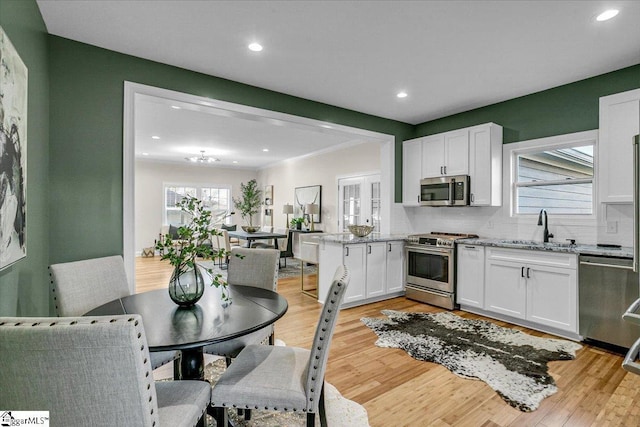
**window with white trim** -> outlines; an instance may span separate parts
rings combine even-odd
[[[532,147],[512,149],[513,181],[513,213],[518,214],[538,214],[541,209],[546,209],[549,214],[580,215],[592,215],[594,207],[594,158],[595,138],[586,140],[582,138],[574,141],[567,141],[571,135],[544,139]]]
[[[177,205],[184,197],[189,196],[195,197],[202,200],[204,207],[212,212],[212,219],[221,218],[227,213],[231,211],[231,186],[223,186],[171,185],[164,185],[164,198],[165,202],[164,211],[164,223],[178,226],[186,223],[189,219],[186,215]],[[221,220],[226,224],[230,224],[230,217],[227,216]]]

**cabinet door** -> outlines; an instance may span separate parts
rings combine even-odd
[[[395,241],[393,242],[386,242],[386,293],[398,292],[404,290],[404,244],[400,241]]]
[[[445,155],[444,134],[439,134],[428,136],[423,138],[422,147],[422,178],[437,177],[444,175],[444,161]]]
[[[419,206],[420,190],[420,180],[422,177],[422,138],[402,142],[403,143],[403,206]]]
[[[632,137],[640,133],[640,89],[635,90],[600,98],[599,134],[598,149],[598,171],[599,193],[600,202],[609,203],[631,203],[633,199],[633,152]]]
[[[457,303],[478,308],[484,308],[484,276],[485,252],[483,246],[477,246],[461,244],[457,246],[457,276],[456,280],[457,286]]]
[[[487,124],[474,127],[469,129],[469,152],[470,200],[471,206],[500,206],[502,202],[502,128],[494,124]]]
[[[576,270],[528,265],[526,273],[527,279],[527,320],[560,329],[577,333],[577,291]]]
[[[366,244],[366,285],[366,298],[381,296],[385,293],[386,265],[386,246],[384,242],[378,242],[374,243]]]
[[[450,176],[455,175],[465,175],[469,174],[469,136],[468,129],[458,130],[459,131],[448,132],[444,134],[444,175]]]
[[[366,286],[366,253],[365,244],[344,245],[343,262],[348,269],[350,274],[350,282],[347,288],[344,299],[344,304],[362,300],[365,298]]]
[[[485,291],[485,309],[491,311],[504,314],[516,318],[525,319],[526,313],[526,282],[522,275],[523,264],[508,261],[488,260],[486,264]]]

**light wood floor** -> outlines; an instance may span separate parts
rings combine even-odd
[[[622,356],[586,345],[578,352],[575,361],[549,362],[550,372],[556,381],[559,391],[543,401],[535,412],[523,413],[509,406],[483,382],[461,379],[438,364],[416,361],[401,350],[375,347],[376,335],[361,323],[360,317],[381,317],[380,310],[389,309],[419,312],[435,312],[441,309],[402,298],[394,299],[341,311],[331,347],[326,380],[338,388],[344,396],[361,404],[367,409],[371,426],[546,426],[640,426],[640,376],[626,373],[621,367]],[[321,307],[314,299],[301,294],[298,277],[279,280],[279,291],[289,301],[289,311],[276,324],[276,336],[290,345],[309,348]],[[138,292],[165,287],[172,271],[167,262],[154,258],[136,258]],[[527,328],[515,327],[536,336],[550,336]],[[481,318],[473,314],[457,311],[455,313],[467,318]],[[501,325],[510,325],[497,321]]]

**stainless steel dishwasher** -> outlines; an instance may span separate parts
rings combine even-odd
[[[588,341],[594,341],[629,349],[640,335],[640,325],[625,322],[622,317],[630,305],[640,297],[639,273],[634,273],[632,268],[633,260],[606,256],[595,256],[581,255],[579,266],[579,333]]]

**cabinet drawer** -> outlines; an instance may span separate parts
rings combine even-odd
[[[487,250],[487,259],[491,260],[508,261],[520,263],[533,264],[552,267],[576,269],[577,265],[577,255],[568,253],[549,251],[540,251],[532,250],[499,248],[489,247]]]

